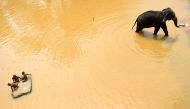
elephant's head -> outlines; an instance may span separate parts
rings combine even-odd
[[[173,20],[174,23],[176,27],[180,27],[177,25],[178,21],[174,11],[170,8],[167,8],[162,10],[163,18],[163,22],[166,22],[168,20]]]

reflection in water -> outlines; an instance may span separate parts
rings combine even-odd
[[[136,45],[135,49],[136,47],[136,50],[138,53],[139,54],[150,58],[151,57],[156,60],[158,61],[165,60],[162,58],[167,58],[168,54],[169,55],[168,53],[171,49],[172,45],[171,43],[167,44],[163,42],[165,41],[152,40],[154,39],[150,40],[146,39],[148,38],[136,36],[135,35],[134,40]]]
[[[190,50],[188,36],[189,33],[185,33],[183,28],[179,29],[175,28],[172,23],[168,22],[168,27],[170,35],[166,40],[154,40],[151,30],[147,29],[141,34],[137,34],[131,28],[137,15],[143,11],[152,9],[159,10],[169,6],[176,11],[179,21],[181,21],[189,15],[189,11],[187,7],[190,7],[187,0],[161,0],[157,1],[145,0],[138,1],[120,0],[113,1],[107,0],[38,0],[26,0],[12,1],[4,0],[0,2],[0,70],[0,93],[1,99],[0,106],[10,109],[45,109],[51,109],[55,108],[60,109],[66,108],[71,109],[139,109],[186,109],[190,108],[189,102],[190,102],[189,66],[190,64],[189,60]],[[10,90],[6,84],[12,81],[10,77],[14,74],[19,74],[23,71],[33,74],[33,92],[29,96],[25,96],[19,99],[11,99]],[[161,31],[158,36],[159,38],[163,35]]]

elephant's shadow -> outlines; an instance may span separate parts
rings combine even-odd
[[[138,33],[140,37],[143,37],[148,39],[152,39],[160,41],[164,41],[168,43],[173,43],[177,41],[178,39],[178,35],[174,36],[175,37],[167,36],[169,37],[164,37],[164,35],[162,34],[153,35],[151,32],[147,31],[143,31],[145,30],[142,31]]]

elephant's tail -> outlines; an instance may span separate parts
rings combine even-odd
[[[132,28],[132,30],[135,25],[137,21],[137,18]]]

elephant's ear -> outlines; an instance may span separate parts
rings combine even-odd
[[[169,13],[164,13],[162,22],[166,22],[168,14]]]
[[[171,8],[167,7],[169,8],[166,8],[162,10],[163,20],[161,21],[166,22],[167,19],[168,21],[168,16],[170,11],[172,11]]]

